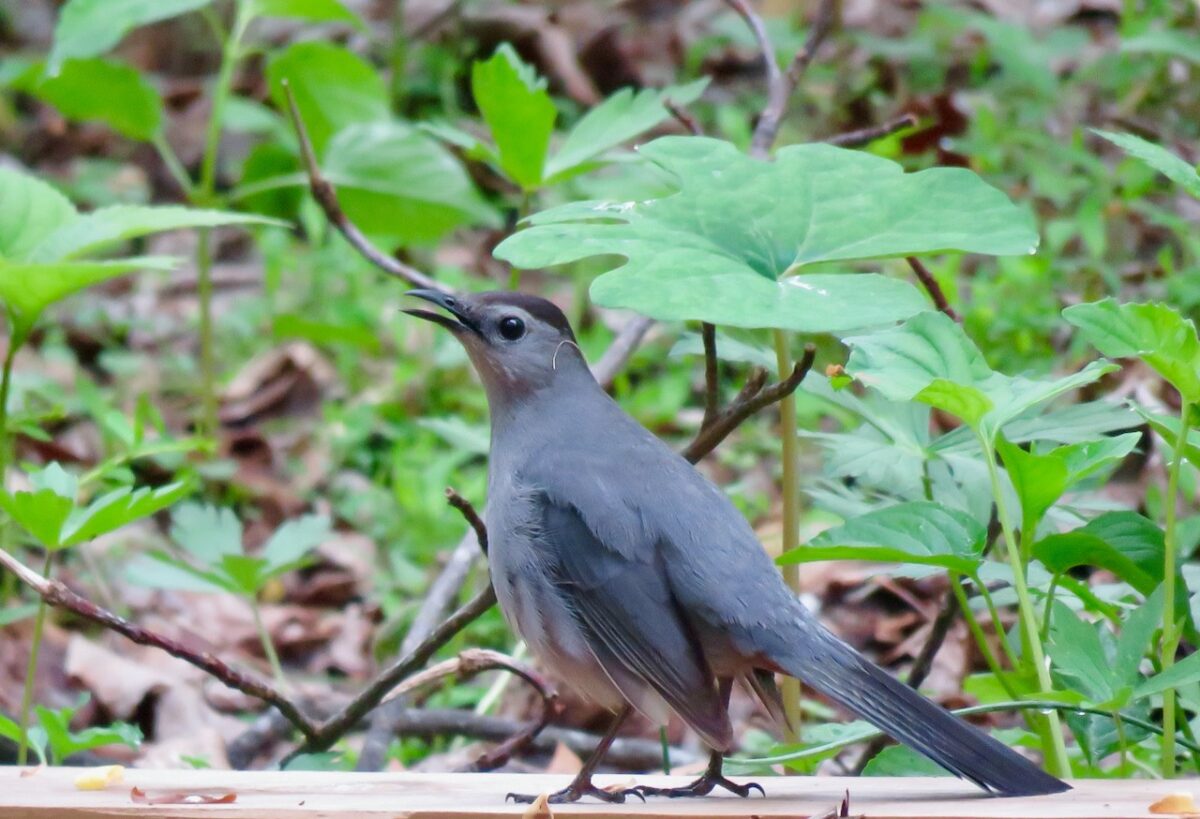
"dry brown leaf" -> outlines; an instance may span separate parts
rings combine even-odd
[[[537,797],[537,799],[526,808],[522,815],[522,819],[553,819],[553,813],[549,805],[549,794],[543,793]]]
[[[180,791],[173,791],[151,794],[135,786],[131,788],[130,797],[133,803],[151,805],[184,804],[229,804],[235,802],[237,797],[235,792],[230,791],[219,794],[211,794]]]
[[[1191,793],[1185,792],[1177,792],[1166,795],[1149,805],[1149,812],[1153,814],[1168,814],[1180,816],[1200,816],[1200,812]]]

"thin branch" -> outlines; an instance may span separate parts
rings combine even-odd
[[[470,502],[450,486],[445,491],[448,503],[460,512],[475,533],[482,553],[486,555],[488,551],[488,537],[486,525]]]
[[[757,123],[752,137],[750,155],[759,158],[765,158],[774,142],[791,97],[798,83],[823,41],[832,30],[837,16],[837,0],[820,0],[814,21],[803,46],[794,56],[786,72],[781,74],[775,58],[774,48],[766,34],[762,18],[749,7],[745,0],[725,0],[746,20],[759,44],[768,67],[768,101]]]
[[[823,141],[827,144],[843,147],[858,147],[916,125],[918,121],[917,115],[911,113],[908,113],[878,125],[846,132],[829,137]]]
[[[204,671],[228,686],[268,703],[276,708],[299,730],[306,735],[316,735],[319,727],[303,713],[296,704],[272,685],[227,664],[209,652],[194,650],[175,640],[140,627],[76,594],[59,581],[47,578],[27,567],[6,551],[0,549],[0,563],[24,583],[30,587],[49,605],[68,610],[83,618],[120,634],[135,643],[160,649]]]
[[[807,344],[803,358],[795,366],[791,374],[785,379],[765,387],[758,387],[752,395],[747,395],[745,387],[737,399],[717,416],[711,425],[701,430],[683,452],[683,456],[692,463],[696,463],[714,449],[738,426],[753,414],[794,392],[810,370],[815,360],[815,346]]]
[[[703,130],[699,123],[686,109],[669,99],[665,99],[662,104],[673,116],[680,123],[693,135],[703,135]]]
[[[386,273],[401,279],[417,287],[449,292],[447,287],[415,268],[402,262],[377,248],[346,215],[341,206],[334,188],[324,177],[319,167],[311,141],[289,83],[285,78],[283,85],[289,108],[289,114],[299,142],[301,154],[309,180],[312,194],[329,221],[364,258]]]
[[[957,322],[962,320],[949,304],[944,293],[935,278],[920,260],[913,256],[909,256],[905,259],[920,282],[929,294],[938,310],[942,312]]]
[[[702,322],[702,338],[705,357],[705,399],[703,419],[700,430],[704,430],[711,426],[719,411],[719,364],[718,360],[714,325],[708,322]]]

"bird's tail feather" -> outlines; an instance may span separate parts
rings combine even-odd
[[[950,771],[999,796],[1025,796],[1062,792],[1071,788],[981,730],[961,720],[873,664],[847,645],[820,629],[779,664],[785,672],[799,679],[899,741],[915,749]]]

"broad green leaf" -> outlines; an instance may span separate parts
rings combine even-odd
[[[1051,614],[1050,637],[1046,649],[1057,673],[1069,681],[1069,688],[1084,693],[1092,703],[1106,702],[1116,695],[1112,669],[1104,651],[1095,625],[1085,622],[1065,604],[1055,601]]]
[[[154,514],[178,501],[191,492],[192,486],[189,482],[180,481],[154,489],[144,488],[135,490],[125,487],[103,495],[71,516],[64,528],[62,535],[62,546],[68,546],[83,542],[115,530],[131,522]]]
[[[285,522],[274,532],[263,548],[262,557],[265,561],[267,573],[273,574],[283,569],[290,568],[303,559],[317,546],[328,537],[331,531],[329,519],[322,515],[307,515]]]
[[[69,200],[52,187],[33,176],[13,169],[0,167],[0,260],[22,260],[46,236],[64,224],[76,218],[76,210]]]
[[[171,537],[184,551],[207,566],[218,566],[223,556],[242,553],[242,525],[231,510],[193,503],[180,505],[172,514]]]
[[[68,756],[82,751],[113,744],[123,744],[134,749],[139,746],[143,738],[142,733],[136,726],[118,722],[106,727],[95,727],[76,732],[70,731],[70,723],[76,713],[88,700],[85,695],[75,707],[53,709],[40,705],[35,707],[38,723],[45,732],[53,760],[59,764]]]
[[[955,414],[990,440],[1007,424],[1037,406],[1075,388],[1092,382],[1116,367],[1107,362],[1095,361],[1076,373],[1054,379],[1037,380],[1021,377],[1012,377],[993,371],[960,325],[941,312],[925,312],[910,318],[900,327],[843,339],[853,349],[845,370],[865,385],[873,387],[894,400],[916,400]]]
[[[415,128],[399,122],[378,122],[346,126],[330,140],[322,164],[324,175],[337,187],[342,208],[362,230],[374,236],[385,236],[399,244],[437,240],[451,230],[465,223],[495,223],[495,216],[478,193],[459,161],[439,144]]]
[[[251,5],[251,11],[254,16],[279,17],[300,19],[316,22],[346,22],[365,32],[366,27],[362,20],[338,0],[248,0]]]
[[[52,462],[41,470],[30,474],[29,479],[31,486],[36,490],[50,490],[61,496],[74,502],[78,494],[79,484],[78,479],[72,474],[63,469],[58,462]]]
[[[174,556],[162,551],[155,550],[130,562],[123,575],[133,584],[161,589],[204,592],[223,592],[238,593],[238,589],[222,574],[216,571],[199,569]]]
[[[63,497],[50,489],[43,489],[32,492],[22,491],[11,493],[0,490],[0,505],[9,516],[47,549],[53,549],[59,546],[61,530],[72,510],[74,505],[73,499]]]
[[[951,776],[950,772],[920,753],[902,745],[893,745],[884,748],[868,762],[861,772],[865,776],[886,776],[890,777],[907,776]]]
[[[53,74],[64,60],[74,57],[85,58],[102,54],[117,44],[131,29],[150,23],[170,18],[208,5],[212,0],[69,0],[59,11],[48,68]]]
[[[0,261],[0,301],[4,301],[12,321],[12,343],[22,344],[43,310],[50,305],[74,293],[96,284],[134,271],[154,269],[163,270],[171,268],[175,263],[174,259],[159,257],[133,257],[112,261],[57,262],[42,264]]]
[[[0,713],[0,737],[4,737],[14,743],[19,743],[24,733],[16,722]]]
[[[523,62],[509,43],[503,43],[489,59],[473,64],[471,80],[473,97],[496,145],[495,162],[511,179],[527,191],[535,189],[543,182],[546,157],[557,113],[543,79],[538,77],[533,67]]]
[[[521,268],[558,265],[594,256],[624,256],[626,263],[594,280],[592,298],[602,306],[628,308],[661,320],[696,319],[743,327],[775,327],[808,332],[834,332],[895,322],[928,308],[927,299],[908,283],[876,275],[809,274],[804,268],[815,264],[955,250],[999,254],[1032,252],[1038,241],[1023,212],[968,170],[939,168],[906,175],[900,165],[876,156],[818,143],[782,148],[772,163],[749,158],[727,142],[701,137],[663,137],[642,147],[639,152],[676,181],[678,192],[665,198],[624,202],[576,202],[533,215],[529,227],[504,240],[495,255]]]
[[[159,92],[134,68],[126,64],[97,58],[67,60],[57,74],[37,84],[33,90],[34,94],[57,108],[66,118],[77,121],[101,121],[123,136],[149,142],[161,129],[163,122],[163,109]]]
[[[1086,339],[1104,355],[1117,358],[1140,357],[1180,391],[1189,404],[1200,401],[1200,344],[1194,323],[1169,306],[1161,303],[1119,303],[1110,298],[1098,302],[1074,305],[1065,309],[1062,314],[1066,320],[1080,329]]]
[[[804,547],[786,552],[776,561],[781,564],[809,562],[820,560],[851,559],[939,566],[963,574],[974,574],[979,564],[986,539],[986,530],[979,522],[964,513],[948,509],[936,503],[922,501],[894,505],[865,514],[823,532]]]
[[[1168,669],[1142,682],[1134,688],[1133,697],[1139,699],[1163,692],[1169,688],[1177,688],[1200,681],[1200,652],[1196,652],[1177,662]]]
[[[108,249],[121,242],[155,233],[181,229],[225,226],[239,224],[284,224],[264,217],[229,211],[197,209],[180,206],[115,205],[98,209],[67,222],[41,240],[29,253],[29,260],[37,262],[70,261]]]
[[[1170,415],[1150,412],[1146,408],[1138,406],[1136,410],[1150,425],[1153,430],[1165,443],[1169,451],[1173,451],[1179,439],[1180,420],[1178,414]],[[1188,433],[1182,447],[1184,457],[1195,466],[1200,466],[1200,429],[1195,428],[1194,421],[1189,426]]]
[[[708,77],[688,84],[660,89],[644,89],[635,93],[631,88],[622,89],[586,113],[572,129],[555,154],[546,162],[544,175],[548,184],[552,183],[605,152],[660,124],[671,117],[671,112],[664,106],[667,101],[685,106],[698,99],[708,85]]]
[[[1155,632],[1161,624],[1164,599],[1164,586],[1160,584],[1141,606],[1123,619],[1117,641],[1116,653],[1113,664],[1113,671],[1121,685],[1136,685],[1140,678],[1140,667],[1144,657],[1153,645],[1152,640]]]
[[[1093,132],[1116,145],[1129,154],[1163,174],[1180,186],[1194,197],[1200,198],[1200,174],[1196,167],[1164,148],[1132,134],[1117,133],[1094,129]]]
[[[311,41],[293,44],[269,60],[266,70],[273,100],[280,111],[288,111],[287,99],[283,89],[283,81],[288,81],[318,157],[324,157],[325,147],[334,134],[349,124],[382,121],[391,118],[386,87],[378,72],[369,64],[349,50],[331,43]]]
[[[266,579],[265,574],[266,560],[260,557],[238,554],[224,554],[217,570],[228,578],[239,593],[249,597],[256,596]]]

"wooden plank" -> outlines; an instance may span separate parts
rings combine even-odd
[[[541,792],[563,787],[567,777],[546,775],[192,771],[126,769],[123,783],[101,791],[80,791],[73,784],[81,769],[42,769],[23,777],[19,768],[0,768],[0,816],[4,819],[80,819],[146,816],[236,819],[242,817],[405,819],[520,817],[526,808],[503,801],[507,791]],[[969,785],[950,778],[872,778],[780,777],[761,779],[769,796],[744,800],[727,795],[688,800],[651,799],[645,804],[606,805],[593,802],[552,808],[555,816],[612,817],[750,816],[774,819],[819,816],[839,804],[845,791],[850,791],[850,814],[895,819],[1145,819],[1150,804],[1168,793],[1190,791],[1200,800],[1200,780],[1180,780],[1175,782],[1086,780],[1076,782],[1074,791],[1049,797],[989,799]],[[222,805],[142,805],[133,803],[130,792],[134,785],[152,796],[166,792],[235,791],[236,802]],[[648,784],[683,783],[685,779],[649,776],[638,779]],[[597,777],[598,784],[630,783],[626,776]]]

